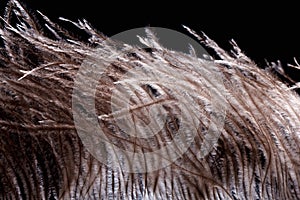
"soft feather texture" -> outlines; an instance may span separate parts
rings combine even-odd
[[[148,47],[156,47],[151,53],[138,48],[132,48],[132,54],[120,54],[120,58],[108,67],[98,86],[96,96],[96,109],[100,115],[111,115],[110,100],[114,85],[126,72],[135,67],[137,62],[149,66],[152,59],[172,67],[183,74],[191,74],[183,81],[191,81],[197,89],[195,99],[203,110],[197,136],[189,149],[184,155],[169,166],[153,172],[145,173],[129,173],[110,169],[93,157],[87,150],[78,136],[74,124],[72,113],[72,94],[75,74],[87,56],[94,57],[115,52],[113,42],[94,29],[85,20],[74,24],[90,36],[87,42],[79,40],[63,28],[53,23],[45,16],[40,13],[43,19],[38,23],[17,0],[10,0],[7,6],[0,31],[3,42],[0,59],[0,199],[7,199],[226,199],[300,199],[300,97],[272,74],[268,68],[263,70],[241,52],[233,41],[234,51],[229,54],[203,34],[199,35],[187,28],[189,32],[199,39],[206,46],[215,50],[219,58],[208,60],[195,58],[194,52],[189,55],[169,50],[161,46],[148,29]],[[210,153],[203,159],[197,158],[205,133],[208,128],[210,101],[208,89],[199,83],[206,78],[194,73],[193,68],[205,68],[209,62],[213,62],[222,73],[225,90],[219,92],[225,96],[228,105],[225,123],[218,141]],[[153,150],[172,138],[178,128],[176,113],[169,110],[170,121],[165,127],[165,133],[155,137],[150,143],[142,139],[137,140],[130,137],[123,137],[115,122],[108,119],[100,121],[111,141],[126,149]],[[136,85],[152,97],[151,88]],[[167,99],[171,99],[172,95],[166,89]],[[150,67],[154,71],[160,68]],[[106,56],[100,57],[105,62]]]

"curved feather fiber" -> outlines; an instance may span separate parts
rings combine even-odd
[[[154,33],[147,29],[147,38],[141,38],[141,42],[153,49],[152,53],[136,47],[130,47],[130,54],[122,54],[114,47],[118,44],[95,30],[84,20],[73,24],[86,32],[90,36],[88,41],[80,41],[65,29],[52,22],[44,15],[40,13],[34,17],[17,0],[10,0],[0,26],[0,33],[3,43],[0,56],[0,199],[279,199],[300,199],[300,97],[270,72],[257,67],[255,63],[245,56],[232,40],[233,52],[226,52],[204,34],[198,34],[186,27],[187,30],[209,48],[214,49],[219,59],[208,60],[197,58],[193,48],[190,55],[169,50],[160,45]],[[168,144],[175,136],[180,124],[178,108],[174,99],[175,91],[171,91],[159,81],[143,79],[138,80],[142,85],[133,77],[140,77],[137,69],[135,76],[126,80],[128,86],[127,91],[130,95],[137,119],[151,120],[143,112],[149,105],[164,104],[164,108],[168,115],[167,121],[160,133],[149,139],[132,137],[122,131],[112,117],[123,116],[122,110],[115,113],[111,108],[111,98],[116,85],[125,83],[121,76],[134,68],[141,67],[162,77],[167,77],[177,81],[166,84],[175,84],[184,92],[192,92],[192,96],[186,96],[199,104],[199,112],[183,113],[189,115],[194,115],[200,122],[197,128],[197,134],[189,149],[178,159],[167,167],[148,173],[128,173],[110,169],[92,156],[82,143],[75,129],[72,112],[72,94],[75,76],[82,63],[88,57],[93,58],[103,66],[108,64],[101,79],[97,80],[96,109],[99,115],[99,122],[111,142],[126,150],[141,152],[149,152]],[[219,140],[208,155],[202,159],[197,157],[210,122],[211,102],[209,86],[224,97],[228,106],[224,125]],[[213,62],[221,73],[225,88],[221,91],[215,84],[206,85],[210,80],[196,69],[204,69]],[[124,103],[120,93],[114,100],[115,106],[120,106]],[[117,53],[121,54],[117,60],[107,60],[108,56]]]

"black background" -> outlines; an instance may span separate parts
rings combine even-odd
[[[294,58],[300,60],[300,53],[299,48],[300,44],[299,15],[300,9],[295,5],[282,1],[278,3],[273,2],[266,5],[259,3],[256,4],[245,1],[240,1],[240,3],[198,1],[198,2],[179,1],[170,3],[150,1],[141,1],[137,3],[126,1],[97,1],[85,0],[81,1],[61,0],[42,1],[32,0],[23,0],[27,7],[33,10],[38,10],[48,16],[55,22],[59,22],[58,17],[64,17],[75,21],[78,19],[87,19],[94,27],[108,36],[116,34],[129,29],[148,26],[155,26],[167,28],[179,31],[188,34],[181,26],[185,25],[198,32],[202,31],[226,50],[230,50],[229,40],[234,39],[243,51],[260,66],[265,66],[265,60],[270,62],[280,60],[284,66],[288,63],[294,64]],[[300,82],[300,73],[296,69],[284,68],[293,79]],[[3,10],[6,1],[1,1],[0,5]]]

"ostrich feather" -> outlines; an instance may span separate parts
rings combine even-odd
[[[203,33],[199,34],[185,26],[186,30],[209,48],[214,49],[217,58],[197,58],[194,48],[190,47],[190,54],[170,50],[163,46],[149,27],[145,29],[146,37],[140,36],[140,42],[153,50],[149,52],[136,46],[126,45],[131,54],[125,54],[115,47],[121,44],[96,30],[85,20],[74,22],[61,18],[65,22],[70,22],[90,36],[87,41],[80,40],[39,12],[41,18],[38,23],[18,0],[9,0],[0,28],[0,34],[4,45],[0,51],[0,199],[7,199],[300,199],[300,96],[285,84],[269,70],[260,68],[240,50],[236,43],[232,41],[233,51],[229,53],[219,47],[216,43]],[[94,80],[92,75],[83,81],[98,83],[96,88],[95,103],[99,123],[110,141],[122,149],[137,152],[150,152],[169,144],[176,136],[180,127],[184,127],[178,116],[182,114],[198,120],[199,125],[193,120],[182,130],[187,133],[196,128],[197,133],[186,152],[168,166],[151,172],[130,173],[108,167],[93,156],[78,136],[72,113],[72,97],[76,75],[84,62],[98,64],[103,70],[101,80]],[[123,130],[131,127],[120,128],[115,120],[128,121],[127,112],[113,108],[124,107],[124,92],[131,97],[131,110],[136,113],[133,119],[141,119],[146,124],[153,118],[158,118],[157,123],[145,132],[146,136],[161,128],[160,133],[150,138],[134,138]],[[212,90],[226,102],[226,114],[222,128],[215,123],[214,130],[219,136],[215,145],[207,147],[210,151],[203,157],[198,157],[203,141],[209,137],[210,124],[214,123],[211,116],[213,112],[211,94]],[[208,69],[211,64],[220,72],[224,87],[220,87],[220,82],[211,80],[213,75]],[[197,109],[191,109],[187,106],[181,110],[175,100],[179,98],[184,102],[196,102]],[[154,108],[150,116],[144,115],[149,105],[164,105],[163,109]],[[156,75],[158,79],[152,80],[144,76],[145,72]],[[135,73],[122,80],[122,76],[132,69]],[[167,113],[166,121],[159,121],[160,117]],[[124,86],[125,90],[116,90],[117,86]],[[89,92],[88,88],[82,91],[82,96]],[[163,158],[155,162],[163,162]],[[112,95],[114,100],[111,106]]]

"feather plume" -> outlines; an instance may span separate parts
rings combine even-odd
[[[208,48],[212,48],[220,59],[209,59],[197,58],[192,46],[189,54],[169,50],[161,45],[153,32],[146,28],[146,37],[140,37],[140,41],[154,51],[148,52],[140,48],[128,45],[131,54],[123,54],[115,47],[119,44],[94,29],[86,20],[74,22],[61,18],[61,20],[70,22],[87,33],[90,37],[88,41],[81,41],[39,12],[44,21],[39,25],[19,1],[9,0],[0,28],[0,35],[4,43],[0,55],[0,199],[7,199],[300,199],[300,97],[292,90],[300,84],[290,88],[267,69],[261,69],[239,49],[236,43],[232,41],[233,51],[229,53],[225,51],[203,33],[199,34],[187,27],[187,31],[193,35]],[[103,66],[107,66],[100,80],[85,80],[98,83],[96,91],[95,104],[100,123],[111,142],[125,150],[140,152],[149,152],[162,147],[174,139],[181,124],[179,114],[195,117],[199,122],[198,128],[191,122],[188,127],[197,129],[197,133],[187,151],[169,166],[152,172],[138,173],[128,173],[110,168],[97,160],[82,143],[75,128],[72,110],[72,95],[75,76],[87,57]],[[146,124],[150,121],[149,116],[144,116],[145,110],[151,105],[164,104],[164,110],[154,109],[150,118],[167,113],[167,123],[160,121],[145,133],[150,134],[163,126],[160,132],[151,138],[135,138],[127,134],[119,127],[114,119],[127,120],[125,112],[112,110],[110,102],[115,88],[121,84],[131,98],[131,111],[136,113],[134,120],[141,119]],[[214,91],[221,96],[227,104],[225,122],[222,128],[215,126],[220,136],[215,145],[208,147],[211,151],[204,157],[199,157],[201,146],[208,133],[211,121],[212,105],[210,91]],[[220,89],[218,83],[212,82],[207,66],[213,64],[220,71],[224,88]],[[175,100],[181,95],[182,101],[193,101],[197,103],[198,110],[185,109],[180,112]],[[115,91],[114,99],[115,107],[123,107],[122,91]],[[124,80],[122,76],[137,66],[142,70]],[[144,76],[145,71],[155,73],[160,79],[150,80]],[[40,25],[52,35],[52,39],[41,30]],[[174,83],[179,90],[169,90]],[[113,59],[109,55],[119,55]],[[185,132],[191,131],[186,127]]]

